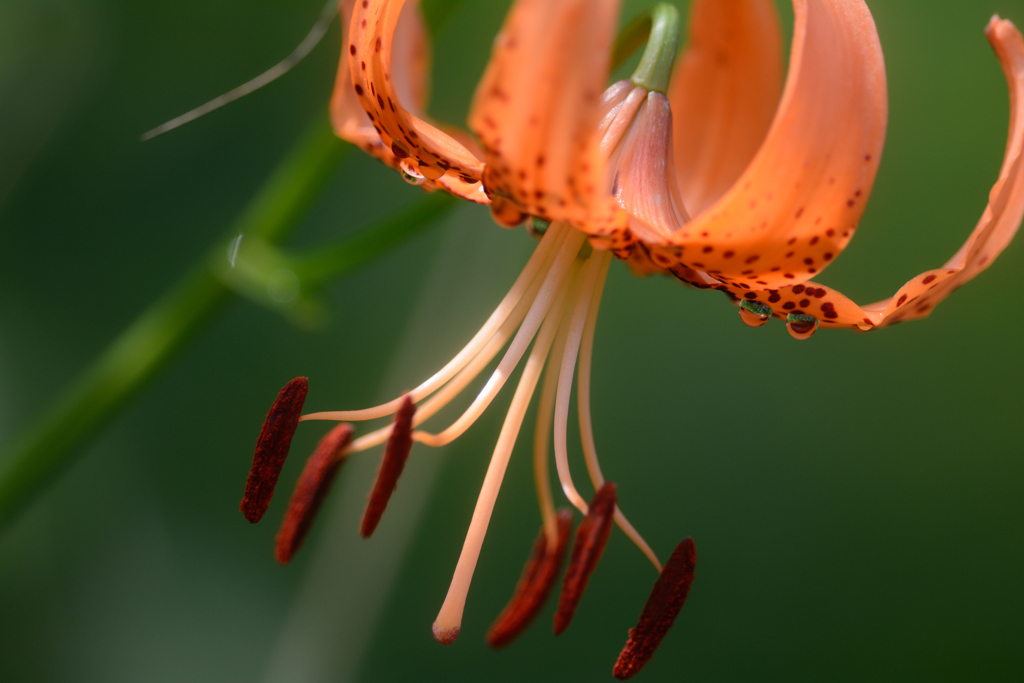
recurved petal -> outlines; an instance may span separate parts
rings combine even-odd
[[[523,211],[552,220],[582,221],[594,197],[604,195],[601,157],[596,132],[598,103],[608,75],[612,41],[619,5],[618,0],[517,0],[496,40],[491,60],[478,88],[469,119],[471,129],[479,135],[486,152],[487,169],[484,181],[488,194],[513,200]]]
[[[859,220],[876,175],[887,122],[887,96],[883,59],[873,19],[862,0],[794,0],[796,21],[789,74],[782,101],[765,141],[751,164],[731,189],[717,202],[679,231],[671,241],[682,249],[681,260],[686,265],[730,281],[786,286],[804,281],[827,265],[826,253],[837,254],[847,244]]]
[[[358,146],[368,153],[397,169],[399,161],[388,146],[384,145],[373,123],[362,106],[354,88],[350,66],[349,28],[356,0],[340,0],[339,5],[340,22],[342,30],[342,51],[334,89],[330,104],[331,119],[336,134],[343,139]],[[394,60],[404,75],[408,93],[407,104],[417,110],[424,106],[427,92],[425,86],[426,72],[429,65],[424,50],[406,49],[403,54],[406,60]],[[410,36],[409,42],[414,45],[424,45],[425,38],[421,20],[412,4],[412,11],[406,11],[401,23],[404,32]]]
[[[429,65],[429,47],[425,29],[416,1],[394,0],[342,0],[340,7],[344,34],[342,56],[331,107],[333,121],[339,136],[357,144],[392,167],[423,177],[426,189],[440,187],[459,196],[482,203],[489,203],[479,183],[482,163],[468,146],[456,136],[442,130],[419,116],[426,102]]]
[[[1024,172],[1021,168],[1024,148],[1024,39],[1011,22],[994,17],[985,32],[1002,65],[1010,90],[1010,133],[1000,177],[990,192],[989,202],[978,225],[962,247],[943,267],[923,273],[909,281],[892,298],[862,307],[836,291],[813,283],[772,291],[734,292],[742,298],[755,299],[772,306],[778,316],[798,310],[819,318],[825,324],[856,327],[865,330],[928,315],[937,303],[992,263],[1016,233],[1024,215]]]
[[[693,214],[698,214],[720,198],[733,184],[748,165],[764,140],[779,102],[782,83],[781,29],[773,0],[697,0],[691,5],[688,44],[677,66],[669,92],[674,119],[675,159],[680,190],[686,206]]]

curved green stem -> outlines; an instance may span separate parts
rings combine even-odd
[[[313,327],[321,322],[325,314],[320,299],[321,289],[332,280],[362,264],[377,258],[432,223],[456,205],[457,199],[450,194],[440,192],[427,195],[409,207],[350,238],[297,253],[286,251],[257,236],[239,235],[230,248],[235,258],[226,258],[229,247],[210,253],[210,270],[235,293],[278,312],[300,326]]]
[[[238,289],[224,274],[229,247],[240,235],[276,254],[273,258],[287,259],[314,288],[379,256],[436,219],[454,205],[454,199],[443,195],[429,196],[394,217],[385,220],[352,239],[297,257],[288,257],[275,247],[292,231],[351,147],[336,139],[326,118],[317,121],[260,189],[227,234],[171,288],[127,328],[110,345],[9,449],[0,463],[0,529],[9,523],[71,463],[81,446],[115,415],[116,411],[145,385]]]
[[[321,248],[296,257],[295,263],[300,280],[309,282],[315,286],[324,284],[360,264],[374,259],[406,240],[425,226],[431,224],[456,206],[458,198],[445,192],[437,192],[426,196],[412,206],[381,222],[372,229],[337,244]]]
[[[678,48],[681,22],[678,10],[674,6],[664,3],[659,3],[635,19],[622,30],[616,40],[612,60],[613,68],[619,66],[634,52],[646,43],[646,48],[637,67],[630,80],[637,85],[652,91],[667,93],[669,83]]]
[[[204,260],[195,266],[126,329],[111,344],[7,451],[0,465],[0,528],[6,525],[72,461],[79,447],[158,371],[224,302],[230,291],[210,270]],[[334,136],[326,120],[318,120],[261,188],[228,234],[253,234],[271,242],[283,239],[293,228],[343,158],[348,147]],[[223,255],[223,246],[219,242],[211,251]]]

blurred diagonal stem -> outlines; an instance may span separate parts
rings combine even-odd
[[[299,281],[299,290],[315,292],[328,281],[342,275],[390,250],[454,206],[454,201],[447,195],[429,195],[410,208],[343,242],[289,257],[277,247],[293,230],[350,149],[335,137],[325,116],[315,122],[252,199],[228,233],[175,284],[122,332],[0,459],[0,530],[8,524],[69,465],[85,442],[116,415],[117,410],[162,369],[194,334],[235,294],[245,295],[287,313],[285,305],[254,294],[259,290],[266,291],[268,271],[250,263],[249,258],[259,253],[270,263],[285,264]],[[249,243],[232,262],[228,255],[240,236]]]

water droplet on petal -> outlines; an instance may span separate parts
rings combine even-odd
[[[742,322],[751,327],[759,327],[765,324],[770,318],[773,312],[770,307],[757,301],[745,300],[740,303],[739,312]]]
[[[791,336],[799,340],[804,340],[810,338],[816,331],[818,327],[818,320],[812,316],[804,314],[789,314],[787,318],[787,328]]]
[[[446,172],[444,168],[434,165],[426,163],[421,163],[419,169],[422,175],[431,180],[436,180],[442,177]]]
[[[413,162],[402,160],[399,165],[403,180],[412,185],[422,185],[426,180],[423,174],[420,173],[417,165]]]

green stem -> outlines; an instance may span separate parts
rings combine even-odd
[[[205,257],[112,342],[99,358],[51,405],[37,422],[9,449],[0,466],[0,528],[4,527],[71,462],[78,449],[186,343],[227,298],[230,291],[210,270]],[[229,239],[239,234],[256,235],[270,242],[280,242],[294,227],[344,157],[348,146],[337,140],[325,119],[318,120],[261,188],[228,233]],[[223,256],[227,242],[219,242],[210,250]]]
[[[294,261],[297,275],[303,283],[308,282],[315,286],[326,282],[362,263],[372,260],[404,241],[451,210],[458,203],[455,196],[442,192],[437,192],[426,197],[409,208],[385,220],[373,228],[336,245],[319,249],[310,254],[297,256]]]
[[[674,7],[665,3],[659,3],[626,26],[617,38],[612,59],[613,69],[621,64],[634,52],[646,43],[646,48],[637,67],[630,80],[637,85],[656,92],[667,93],[671,75],[678,47],[681,22],[678,10]]]

